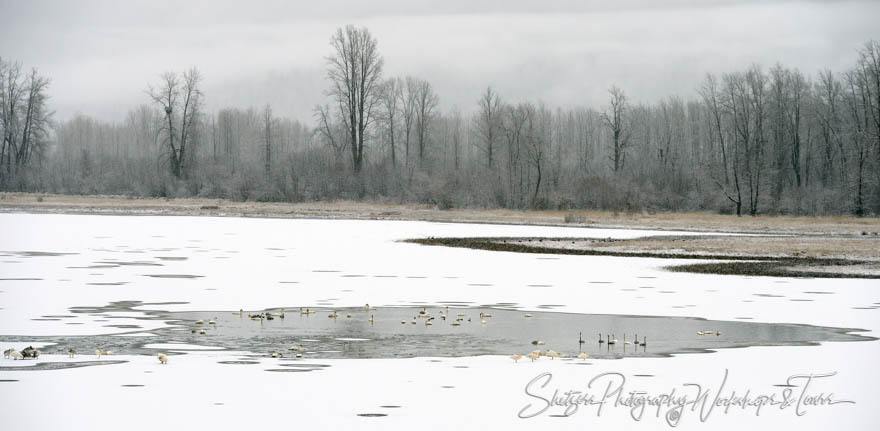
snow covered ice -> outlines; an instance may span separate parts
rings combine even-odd
[[[559,407],[527,420],[517,417],[524,407],[542,402],[524,391],[528,383],[544,371],[553,374],[547,388],[583,389],[587,381],[605,372],[626,376],[625,389],[659,393],[693,382],[718,390],[727,369],[726,390],[777,393],[792,374],[838,373],[812,382],[811,392],[835,393],[836,399],[855,402],[810,407],[803,416],[781,409],[716,411],[702,423],[694,411],[682,414],[681,429],[796,426],[802,429],[851,428],[879,419],[874,383],[880,380],[874,361],[880,351],[877,341],[834,341],[813,345],[759,346],[661,358],[623,354],[623,360],[601,359],[596,331],[615,333],[623,353],[623,329],[547,325],[546,348],[576,355],[578,333],[582,331],[589,359],[510,360],[509,355],[534,349],[527,339],[520,350],[486,355],[461,355],[453,346],[436,355],[358,357],[341,350],[309,351],[316,342],[302,337],[276,347],[284,356],[272,359],[264,350],[236,349],[219,341],[233,329],[229,319],[261,325],[231,313],[286,309],[285,326],[302,327],[299,306],[321,311],[310,317],[324,329],[333,320],[342,328],[347,318],[365,322],[364,303],[382,310],[430,310],[436,326],[426,327],[419,317],[413,334],[451,329],[439,324],[438,309],[469,310],[470,325],[482,326],[478,313],[495,307],[485,326],[503,325],[504,313],[572,313],[596,315],[693,317],[765,327],[780,344],[788,344],[777,323],[867,330],[851,334],[870,338],[877,329],[877,280],[717,276],[667,272],[662,268],[680,261],[663,259],[521,254],[422,246],[397,240],[430,236],[530,236],[634,238],[659,232],[416,222],[0,214],[0,348],[35,346],[43,352],[38,360],[0,362],[0,400],[5,423],[29,423],[44,428],[96,424],[146,430],[173,425],[222,428],[284,423],[397,428],[425,425],[522,429],[538,426],[595,425],[605,428],[634,426],[629,408],[597,408],[584,406],[566,419]],[[139,345],[138,349],[97,357],[93,348],[78,348],[76,357],[68,358],[66,345],[38,343],[47,338],[102,340],[108,347]],[[324,338],[344,346],[377,341],[357,331],[335,330]],[[657,319],[646,351],[663,342],[664,319]],[[665,417],[650,413],[640,420],[654,427],[666,427]],[[203,319],[206,335],[190,335],[191,319]],[[701,338],[694,332],[694,347],[723,337]],[[52,363],[81,363],[88,366],[58,369]],[[302,359],[287,348],[304,343]],[[157,351],[170,355],[166,366],[156,360]],[[180,336],[170,343],[163,334],[179,330]],[[574,345],[556,346],[567,336]],[[334,309],[340,310],[336,319],[326,317]],[[687,338],[677,332],[668,338]],[[218,315],[217,325],[206,323]]]

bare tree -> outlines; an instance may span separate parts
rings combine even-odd
[[[526,192],[524,183],[525,179],[523,157],[522,157],[525,135],[525,130],[527,122],[531,113],[526,104],[521,104],[514,106],[505,104],[502,109],[502,123],[501,127],[505,139],[507,154],[507,163],[506,167],[509,193],[514,199],[514,205],[518,207],[522,206]]]
[[[392,163],[392,167],[396,166],[396,136],[398,132],[401,100],[403,96],[402,91],[403,81],[398,78],[393,78],[386,80],[383,84],[381,94],[381,112],[380,117],[382,121],[389,140],[390,154]]]
[[[621,170],[625,162],[626,148],[629,141],[630,127],[627,110],[626,96],[624,92],[616,86],[612,86],[608,93],[611,95],[610,105],[602,114],[603,121],[608,128],[612,136],[612,154],[611,158],[613,170],[616,174]]]
[[[453,166],[456,171],[460,170],[461,161],[461,152],[463,136],[464,134],[462,116],[461,112],[457,107],[453,107],[451,114],[449,116],[448,127],[452,129],[449,137],[452,147],[452,152],[451,156],[453,160]]]
[[[264,166],[265,174],[269,175],[271,171],[272,136],[274,119],[271,106],[268,104],[264,107],[262,115],[263,124],[264,152],[265,153]]]
[[[724,134],[722,131],[722,115],[716,78],[708,73],[700,90],[700,94],[709,111],[714,131],[716,132],[719,140],[719,147],[721,151],[722,159],[722,169],[725,185],[729,184],[728,168],[727,151],[724,138]]]
[[[338,125],[334,123],[330,109],[328,105],[323,106],[317,105],[314,110],[314,115],[318,123],[314,133],[320,135],[333,150],[338,159],[346,149],[350,141],[344,137],[338,138]]]
[[[415,99],[415,104],[417,141],[419,150],[419,162],[423,162],[431,124],[434,117],[434,112],[439,102],[439,100],[430,83],[424,80],[420,80],[416,88]]]
[[[820,133],[823,143],[821,154],[821,181],[823,186],[827,186],[833,181],[834,159],[838,148],[842,148],[840,136],[841,119],[839,109],[841,94],[841,85],[830,70],[824,70],[819,75],[819,82],[815,84],[816,90],[816,96],[815,105],[813,109],[818,120]],[[844,171],[846,168],[846,162],[845,155],[841,151],[840,155]]]
[[[795,70],[790,76],[791,98],[791,111],[787,117],[789,130],[790,142],[790,166],[795,178],[795,184],[797,188],[801,187],[803,182],[802,175],[802,147],[803,143],[801,131],[804,115],[803,116],[804,107],[810,96],[810,86],[808,86],[805,78],[800,71]]]
[[[416,97],[418,86],[418,79],[409,76],[404,79],[404,84],[401,88],[402,98],[402,115],[404,131],[405,159],[408,167],[410,163],[410,143],[412,132],[416,122]]]
[[[731,164],[731,171],[733,179],[733,193],[727,191],[721,184],[716,181],[717,185],[721,188],[725,195],[735,206],[737,216],[741,216],[743,202],[741,180],[744,162],[744,148],[748,146],[751,138],[750,129],[751,106],[747,101],[747,94],[744,75],[740,73],[723,74],[726,108],[730,111],[734,138],[731,144],[733,148]]]
[[[855,183],[854,213],[859,216],[865,215],[865,170],[868,158],[870,146],[869,142],[870,112],[868,83],[858,68],[844,73],[846,89],[845,99],[847,110],[851,117],[853,128],[849,133],[849,139],[855,159],[856,169],[854,177]]]
[[[39,75],[36,69],[32,69],[28,74],[23,76],[21,72],[21,64],[7,62],[0,58],[0,131],[2,131],[2,146],[0,146],[0,164],[4,169],[0,170],[0,185],[8,187],[15,178],[21,183],[25,179],[16,177],[23,169],[27,168],[33,157],[42,158],[50,130],[52,113],[47,107],[49,79]]]
[[[524,107],[526,113],[525,117],[526,149],[530,164],[536,169],[536,177],[534,193],[532,197],[532,206],[538,205],[538,198],[543,175],[542,169],[545,162],[546,155],[549,151],[551,136],[551,126],[552,114],[546,106],[542,104],[536,107],[527,103]]]
[[[202,95],[199,85],[202,79],[199,71],[195,68],[191,68],[179,76],[173,72],[165,72],[160,77],[160,84],[156,87],[150,86],[147,92],[150,97],[164,112],[166,125],[159,131],[164,133],[163,142],[167,143],[169,164],[172,175],[178,178],[185,178],[187,174],[187,142],[193,135],[202,101]]]
[[[500,125],[500,112],[502,107],[502,103],[498,94],[494,92],[490,85],[481,96],[478,103],[479,107],[479,112],[476,118],[476,130],[482,142],[482,146],[477,147],[487,155],[487,167],[493,168],[495,143]]]
[[[762,179],[766,141],[764,123],[766,112],[765,106],[767,85],[766,76],[757,65],[753,65],[747,72],[745,78],[748,93],[746,97],[752,109],[753,126],[752,141],[746,144],[746,170],[748,175],[750,215],[755,216],[757,215]]]
[[[343,28],[339,28],[329,41],[334,51],[326,60],[328,65],[327,76],[332,84],[327,94],[333,96],[340,107],[340,112],[348,128],[348,145],[351,151],[354,173],[360,173],[364,159],[364,146],[366,139],[366,132],[373,119],[373,110],[379,99],[379,89],[384,60],[379,55],[376,40],[366,27],[357,28],[351,24]]]

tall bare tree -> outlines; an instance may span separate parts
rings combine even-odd
[[[271,171],[272,138],[273,130],[273,126],[275,121],[271,105],[267,104],[264,108],[262,113],[263,127],[263,131],[262,131],[264,143],[264,170],[266,175],[269,175]]]
[[[424,80],[419,80],[414,97],[415,101],[416,124],[417,140],[419,152],[419,160],[422,164],[425,155],[425,151],[429,137],[429,130],[431,126],[439,100],[430,83]]]
[[[396,150],[396,139],[398,132],[401,100],[403,96],[402,91],[403,81],[399,78],[392,78],[385,81],[382,86],[381,97],[381,112],[380,116],[387,136],[390,149],[390,155],[392,163],[392,167],[396,166],[397,157]]]
[[[9,187],[14,179],[24,180],[16,177],[30,162],[35,155],[41,158],[45,150],[45,146],[50,130],[52,113],[47,107],[49,79],[38,74],[37,70],[33,69],[24,76],[21,71],[21,64],[4,61],[0,57],[0,132],[2,132],[2,144],[0,150],[0,185]]]
[[[188,161],[187,146],[189,139],[193,137],[202,102],[202,93],[199,87],[202,79],[200,72],[196,68],[192,68],[179,75],[173,72],[165,72],[160,77],[160,83],[157,87],[150,86],[147,91],[150,98],[163,110],[165,117],[165,124],[159,132],[164,132],[163,142],[167,144],[169,164],[172,175],[178,178],[185,178],[187,174]]]
[[[729,184],[728,165],[727,149],[725,144],[724,135],[722,131],[722,113],[717,81],[714,75],[708,73],[700,90],[700,94],[709,111],[713,130],[717,135],[722,158],[722,169],[725,185]]]
[[[489,86],[481,96],[478,103],[479,111],[475,120],[477,133],[482,143],[478,148],[486,154],[487,160],[487,167],[493,168],[495,155],[495,145],[499,132],[502,103],[500,98],[496,92]]]
[[[630,122],[628,117],[626,96],[624,91],[613,85],[609,91],[611,97],[610,101],[610,105],[602,114],[602,118],[612,137],[612,156],[610,156],[612,163],[613,170],[616,174],[621,170],[625,162],[626,150],[630,136]]]
[[[351,151],[354,173],[360,173],[364,160],[364,148],[367,130],[373,120],[373,110],[379,99],[383,60],[379,54],[376,40],[366,27],[359,28],[349,25],[344,28],[339,28],[331,38],[330,44],[334,52],[326,58],[328,67],[327,76],[331,83],[328,95],[334,97],[340,108],[340,114],[344,119],[348,129],[349,147]]]
[[[550,149],[551,139],[551,125],[552,115],[549,109],[544,105],[535,106],[527,103],[524,108],[526,111],[525,135],[526,153],[529,159],[529,163],[535,168],[536,172],[535,188],[532,198],[532,206],[538,205],[538,198],[543,176],[543,169],[545,162],[546,156]]]

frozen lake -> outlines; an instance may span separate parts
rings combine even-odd
[[[806,407],[800,417],[793,407],[719,411],[700,421],[698,412],[682,413],[683,428],[739,429],[743,426],[862,427],[877,420],[880,344],[872,340],[880,324],[880,281],[721,276],[667,272],[662,268],[682,261],[661,259],[521,254],[422,246],[397,240],[431,236],[537,236],[621,238],[689,233],[415,222],[18,214],[0,214],[0,347],[36,346],[44,352],[39,361],[0,361],[0,399],[6,423],[32,423],[44,427],[107,422],[145,429],[165,425],[158,415],[130,424],[126,419],[152,406],[195,426],[299,423],[401,428],[440,421],[447,426],[529,428],[546,424],[620,426],[634,422],[628,408],[585,406],[567,419],[558,407],[526,420],[517,416],[525,406],[543,403],[523,390],[541,372],[553,373],[552,389],[584,389],[586,382],[602,373],[618,373],[626,378],[626,389],[659,394],[692,382],[717,390],[727,369],[730,374],[724,390],[768,395],[790,389],[785,379],[794,374],[838,373],[812,382],[809,391],[856,402]],[[549,348],[573,356],[584,350],[591,358],[512,362],[508,355]],[[245,314],[285,309],[286,318],[269,321],[250,320]],[[647,336],[648,347],[624,346],[623,334]],[[598,333],[616,334],[618,345],[597,344]],[[640,419],[657,427],[667,426],[653,411]],[[159,351],[171,354],[169,365],[160,365],[154,356]],[[435,318],[429,326],[418,313],[423,307]],[[303,344],[302,359],[287,348]],[[719,331],[721,335],[697,336],[701,330]],[[97,359],[97,348],[115,352]],[[300,314],[301,307],[317,311],[312,315]],[[80,354],[67,358],[69,346]],[[461,325],[451,326],[461,312]],[[245,317],[231,314],[243,308]],[[276,349],[282,358],[268,357]]]

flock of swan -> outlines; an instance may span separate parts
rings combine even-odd
[[[590,355],[582,349],[577,355],[571,356],[547,348],[543,350],[537,349],[525,354],[516,353],[510,356],[515,363],[524,358],[528,359],[534,362],[542,357],[557,358],[574,358],[586,360]],[[647,337],[643,336],[640,341],[636,333],[630,342],[624,333],[622,341],[618,340],[615,334],[605,334],[599,333],[597,342],[600,346],[605,345],[609,347],[620,343],[624,345],[647,346]],[[266,311],[255,313],[247,313],[242,309],[232,314],[242,318],[246,317],[254,321],[285,319],[285,311],[282,307],[278,313]],[[472,321],[465,313],[459,312],[453,316],[446,305],[445,310],[441,309],[436,317],[443,321],[449,320],[451,326],[456,327]],[[42,352],[30,346],[21,351],[11,348],[4,351],[4,357],[10,359],[37,359]],[[425,326],[432,326],[436,318],[424,307],[410,320],[400,320],[401,325],[415,325],[421,320]],[[215,316],[208,320],[196,320],[190,331],[194,334],[206,335],[205,325],[216,327],[218,318]],[[286,349],[296,358],[302,358],[305,351],[302,343]],[[715,330],[699,330],[697,336],[722,336],[721,331]],[[481,325],[486,325],[492,314],[485,312],[480,312],[479,317]],[[310,316],[318,312],[309,308],[299,308],[299,315]],[[98,358],[112,354],[111,351],[99,348],[94,351]],[[167,364],[169,359],[166,353],[157,353],[157,359],[162,364]],[[328,318],[337,319],[344,315],[334,310],[328,314]],[[281,351],[272,351],[269,356],[277,359],[285,356]],[[69,358],[74,358],[78,352],[70,347],[67,351]],[[369,313],[377,309],[367,304],[362,308],[365,312]],[[542,346],[546,343],[541,340],[534,340],[530,342],[534,346]],[[368,321],[372,326],[374,322],[374,315],[370,313]],[[583,346],[585,341],[579,332],[579,345]],[[524,313],[523,318],[533,318],[532,314]],[[344,318],[352,318],[352,313],[345,313]]]
[[[525,357],[533,362],[544,356],[552,359],[559,358],[569,358],[569,355],[560,353],[548,348],[543,351],[539,349],[524,355],[516,353],[509,357],[516,363],[521,359]],[[607,344],[609,347],[618,343],[619,341],[614,334],[605,334],[604,339],[601,333],[598,334],[598,344],[601,345]],[[633,341],[627,341],[626,334],[624,334],[623,343],[625,345],[647,346],[647,341],[646,336],[642,336],[642,341],[639,341],[636,333]],[[581,350],[574,358],[585,360],[590,357],[586,351]],[[539,340],[533,340],[531,344],[537,346],[546,345],[545,341]],[[582,333],[579,333],[579,338],[578,342],[581,347],[587,342],[583,338]]]

